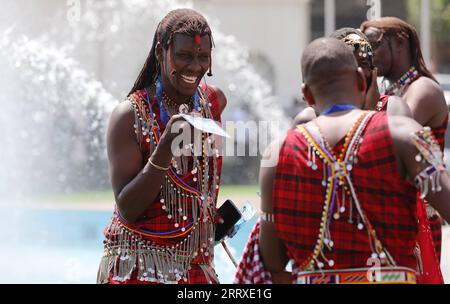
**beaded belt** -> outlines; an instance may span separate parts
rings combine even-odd
[[[385,268],[375,269],[371,268],[349,269],[332,271],[312,272],[305,272],[297,274],[297,284],[304,284],[308,285],[317,284],[416,284],[416,272],[408,268],[393,267],[391,268]]]

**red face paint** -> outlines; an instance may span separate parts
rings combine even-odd
[[[195,37],[195,42],[198,48],[199,47],[200,49],[201,39],[201,38],[199,34],[196,34]]]

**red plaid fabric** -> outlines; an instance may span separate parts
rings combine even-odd
[[[440,127],[431,128],[434,135],[441,148],[442,152],[444,150],[445,146],[445,137],[449,120],[449,116],[447,114],[447,116],[443,123]]]
[[[379,101],[379,102],[381,105],[379,109],[379,111],[387,112],[385,111],[387,111],[387,107],[389,99],[390,96],[388,95],[381,95]]]
[[[432,235],[433,243],[435,247],[435,250],[437,258],[439,262],[440,263],[442,252],[442,221],[441,217],[437,214],[429,218],[429,222]]]
[[[389,131],[386,112],[375,113],[367,127],[357,157],[359,161],[352,170],[351,177],[363,210],[372,224],[380,240],[399,266],[416,269],[417,263],[413,253],[417,231],[416,189],[400,177],[398,173],[391,135]],[[273,190],[273,202],[275,214],[275,221],[278,234],[285,244],[290,255],[298,265],[302,265],[313,252],[318,238],[325,197],[325,189],[322,184],[323,176],[323,164],[319,160],[317,172],[307,166],[308,156],[308,144],[304,135],[294,129],[288,133],[286,141],[282,147]],[[333,268],[326,264],[324,269],[367,268],[367,261],[372,253],[369,246],[367,231],[357,229],[355,208],[353,208],[353,225],[350,221],[348,201],[346,205],[347,210],[339,220],[333,220],[330,227],[331,236],[334,242],[333,252],[326,251],[327,258],[336,262]],[[338,156],[343,141],[334,148]]]
[[[442,236],[442,221],[441,217],[437,214],[435,214],[428,219],[430,226],[433,240],[437,257],[439,262],[441,258]],[[431,128],[434,135],[441,148],[442,151],[444,151],[445,145],[445,137],[447,129],[449,117],[448,114],[443,124],[439,127]]]
[[[238,267],[236,275],[235,274],[234,284],[272,284],[271,274],[264,269],[264,265],[260,256],[259,238],[260,230],[260,222],[257,222],[253,230],[250,235],[248,240],[240,263]]]
[[[127,225],[130,229],[137,229],[152,232],[163,232],[172,231],[175,223],[173,219],[168,219],[167,213],[161,209],[160,201],[160,197],[157,198],[135,224]],[[193,262],[192,269],[189,273],[189,283],[195,284],[207,282],[205,275],[201,269],[196,264],[200,263],[205,264],[211,263],[213,259],[212,255],[206,256],[201,255]],[[215,92],[212,88],[205,86],[201,87],[205,96],[206,101],[209,105],[214,120],[221,121],[217,96]],[[142,236],[143,240],[150,241],[163,246],[170,246],[178,243],[183,240],[183,237],[179,238],[164,239],[155,237]],[[133,94],[134,98],[140,101],[140,106],[144,106],[142,110],[141,115],[145,117],[150,113],[147,101],[147,96],[145,90],[140,90]],[[155,97],[153,95],[150,99],[152,110],[163,134],[165,127],[161,120],[159,107]],[[141,147],[142,154],[145,160],[144,165],[150,156],[149,145],[146,140],[150,138],[149,134],[143,136]],[[221,177],[222,161],[221,155],[218,160],[218,168],[216,177],[211,167],[209,185],[212,185],[212,178]],[[188,185],[195,188],[196,183],[193,180],[194,177],[190,172],[181,178]],[[118,237],[110,233],[110,225],[104,230],[105,238],[113,240]],[[129,281],[120,283],[143,283],[136,279],[137,272],[134,272]],[[192,208],[187,207],[188,218],[192,218]],[[117,215],[114,215],[112,221],[118,221]],[[190,197],[187,201],[189,206],[192,202]],[[111,278],[109,283],[119,283],[113,281]],[[218,180],[218,186],[221,180]],[[149,283],[145,281],[143,284]]]
[[[434,241],[433,239],[434,235],[432,232],[426,211],[426,205],[425,201],[419,199],[417,200],[419,229],[417,238],[417,242],[420,253],[422,268],[417,278],[417,282],[420,284],[444,284],[444,282],[440,267],[440,260],[436,253]]]

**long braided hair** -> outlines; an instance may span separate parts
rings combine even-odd
[[[429,78],[437,82],[438,82],[427,67],[424,60],[420,44],[420,40],[418,34],[416,30],[413,26],[402,20],[398,18],[394,17],[384,17],[379,19],[363,22],[360,29],[364,32],[371,27],[379,29],[383,35],[390,37],[397,37],[402,38],[409,41],[409,45],[410,49],[411,57],[414,66],[420,74]]]
[[[213,48],[212,32],[205,18],[199,13],[191,9],[177,9],[168,13],[161,21],[157,27],[154,35],[152,47],[145,63],[129,94],[130,95],[136,91],[141,90],[153,84],[156,80],[160,71],[160,67],[156,57],[156,46],[159,41],[165,50],[168,50],[173,40],[175,34],[183,34],[191,36],[195,36],[197,34],[201,36],[208,35],[211,43],[211,48]],[[208,74],[211,75],[211,66]]]

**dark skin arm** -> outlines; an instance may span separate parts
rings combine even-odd
[[[110,120],[107,136],[107,147],[110,167],[111,181],[118,209],[127,222],[132,223],[136,222],[143,213],[156,198],[160,191],[160,188],[166,173],[153,167],[143,159],[140,149],[137,142],[133,127],[134,121],[134,111],[128,102],[123,102],[114,111]],[[152,162],[162,167],[169,167],[172,157],[171,144],[172,135],[165,132],[161,138],[161,140],[151,157]],[[173,117],[169,123],[180,120],[180,117]]]
[[[315,110],[311,107],[307,107],[295,117],[292,127],[294,130],[298,125],[306,123],[311,121],[317,117]]]
[[[107,147],[110,169],[111,181],[118,209],[121,214],[127,222],[132,223],[137,221],[159,194],[166,172],[159,170],[148,163],[143,158],[134,133],[134,111],[132,107],[127,101],[119,105],[114,111],[110,120],[107,135]],[[162,135],[159,143],[150,158],[153,163],[161,167],[165,168],[169,167],[173,156],[171,149],[172,140],[180,133],[171,133],[170,130],[175,123],[180,122],[182,131],[191,129],[190,125],[182,119],[179,115],[174,115],[169,122],[165,131]],[[219,99],[219,104],[222,112],[226,104],[226,99],[223,93],[219,90],[216,91]]]
[[[410,108],[402,98],[394,96],[390,96],[392,97],[389,97],[389,101],[387,107],[387,114],[390,116],[403,116],[412,118],[412,114]]]
[[[226,107],[227,103],[227,99],[225,95],[221,89],[217,87],[210,85],[208,86],[213,89],[216,93],[217,96],[219,109],[220,113],[224,113],[223,112]]]
[[[292,284],[291,274],[285,271],[285,269],[289,259],[286,253],[286,248],[282,242],[278,237],[274,223],[262,221],[260,231],[260,247],[262,260],[266,270],[270,272],[272,276],[272,280],[274,284]],[[260,169],[260,175],[259,180],[261,192],[261,211],[268,213],[273,213],[272,202],[272,192],[276,171],[276,166],[266,166],[262,165]],[[283,141],[276,141],[269,146],[264,153],[263,160],[279,156],[279,148]]]
[[[375,110],[378,102],[380,98],[380,94],[379,92],[377,80],[378,75],[378,71],[376,68],[372,70],[371,74],[371,83],[370,81],[369,86],[367,89],[366,96],[364,104],[364,109],[367,110]]]
[[[439,85],[432,80],[426,77],[421,77],[410,85],[404,97],[405,100],[411,110],[414,119],[423,126],[438,127],[442,125],[448,113],[448,110],[443,92]]]
[[[415,145],[411,142],[412,134],[423,128],[415,121],[409,118],[396,116],[398,117],[390,117],[389,124],[391,133],[393,140],[397,158],[399,163],[400,173],[407,176],[409,180],[413,180],[417,175],[429,166],[428,162],[427,164],[418,163],[415,159],[416,155],[419,153]],[[442,191],[434,194],[430,191],[426,198],[426,199],[440,214],[446,221],[450,221],[450,203],[448,199],[450,196],[450,178],[448,172],[442,172],[440,179]]]

